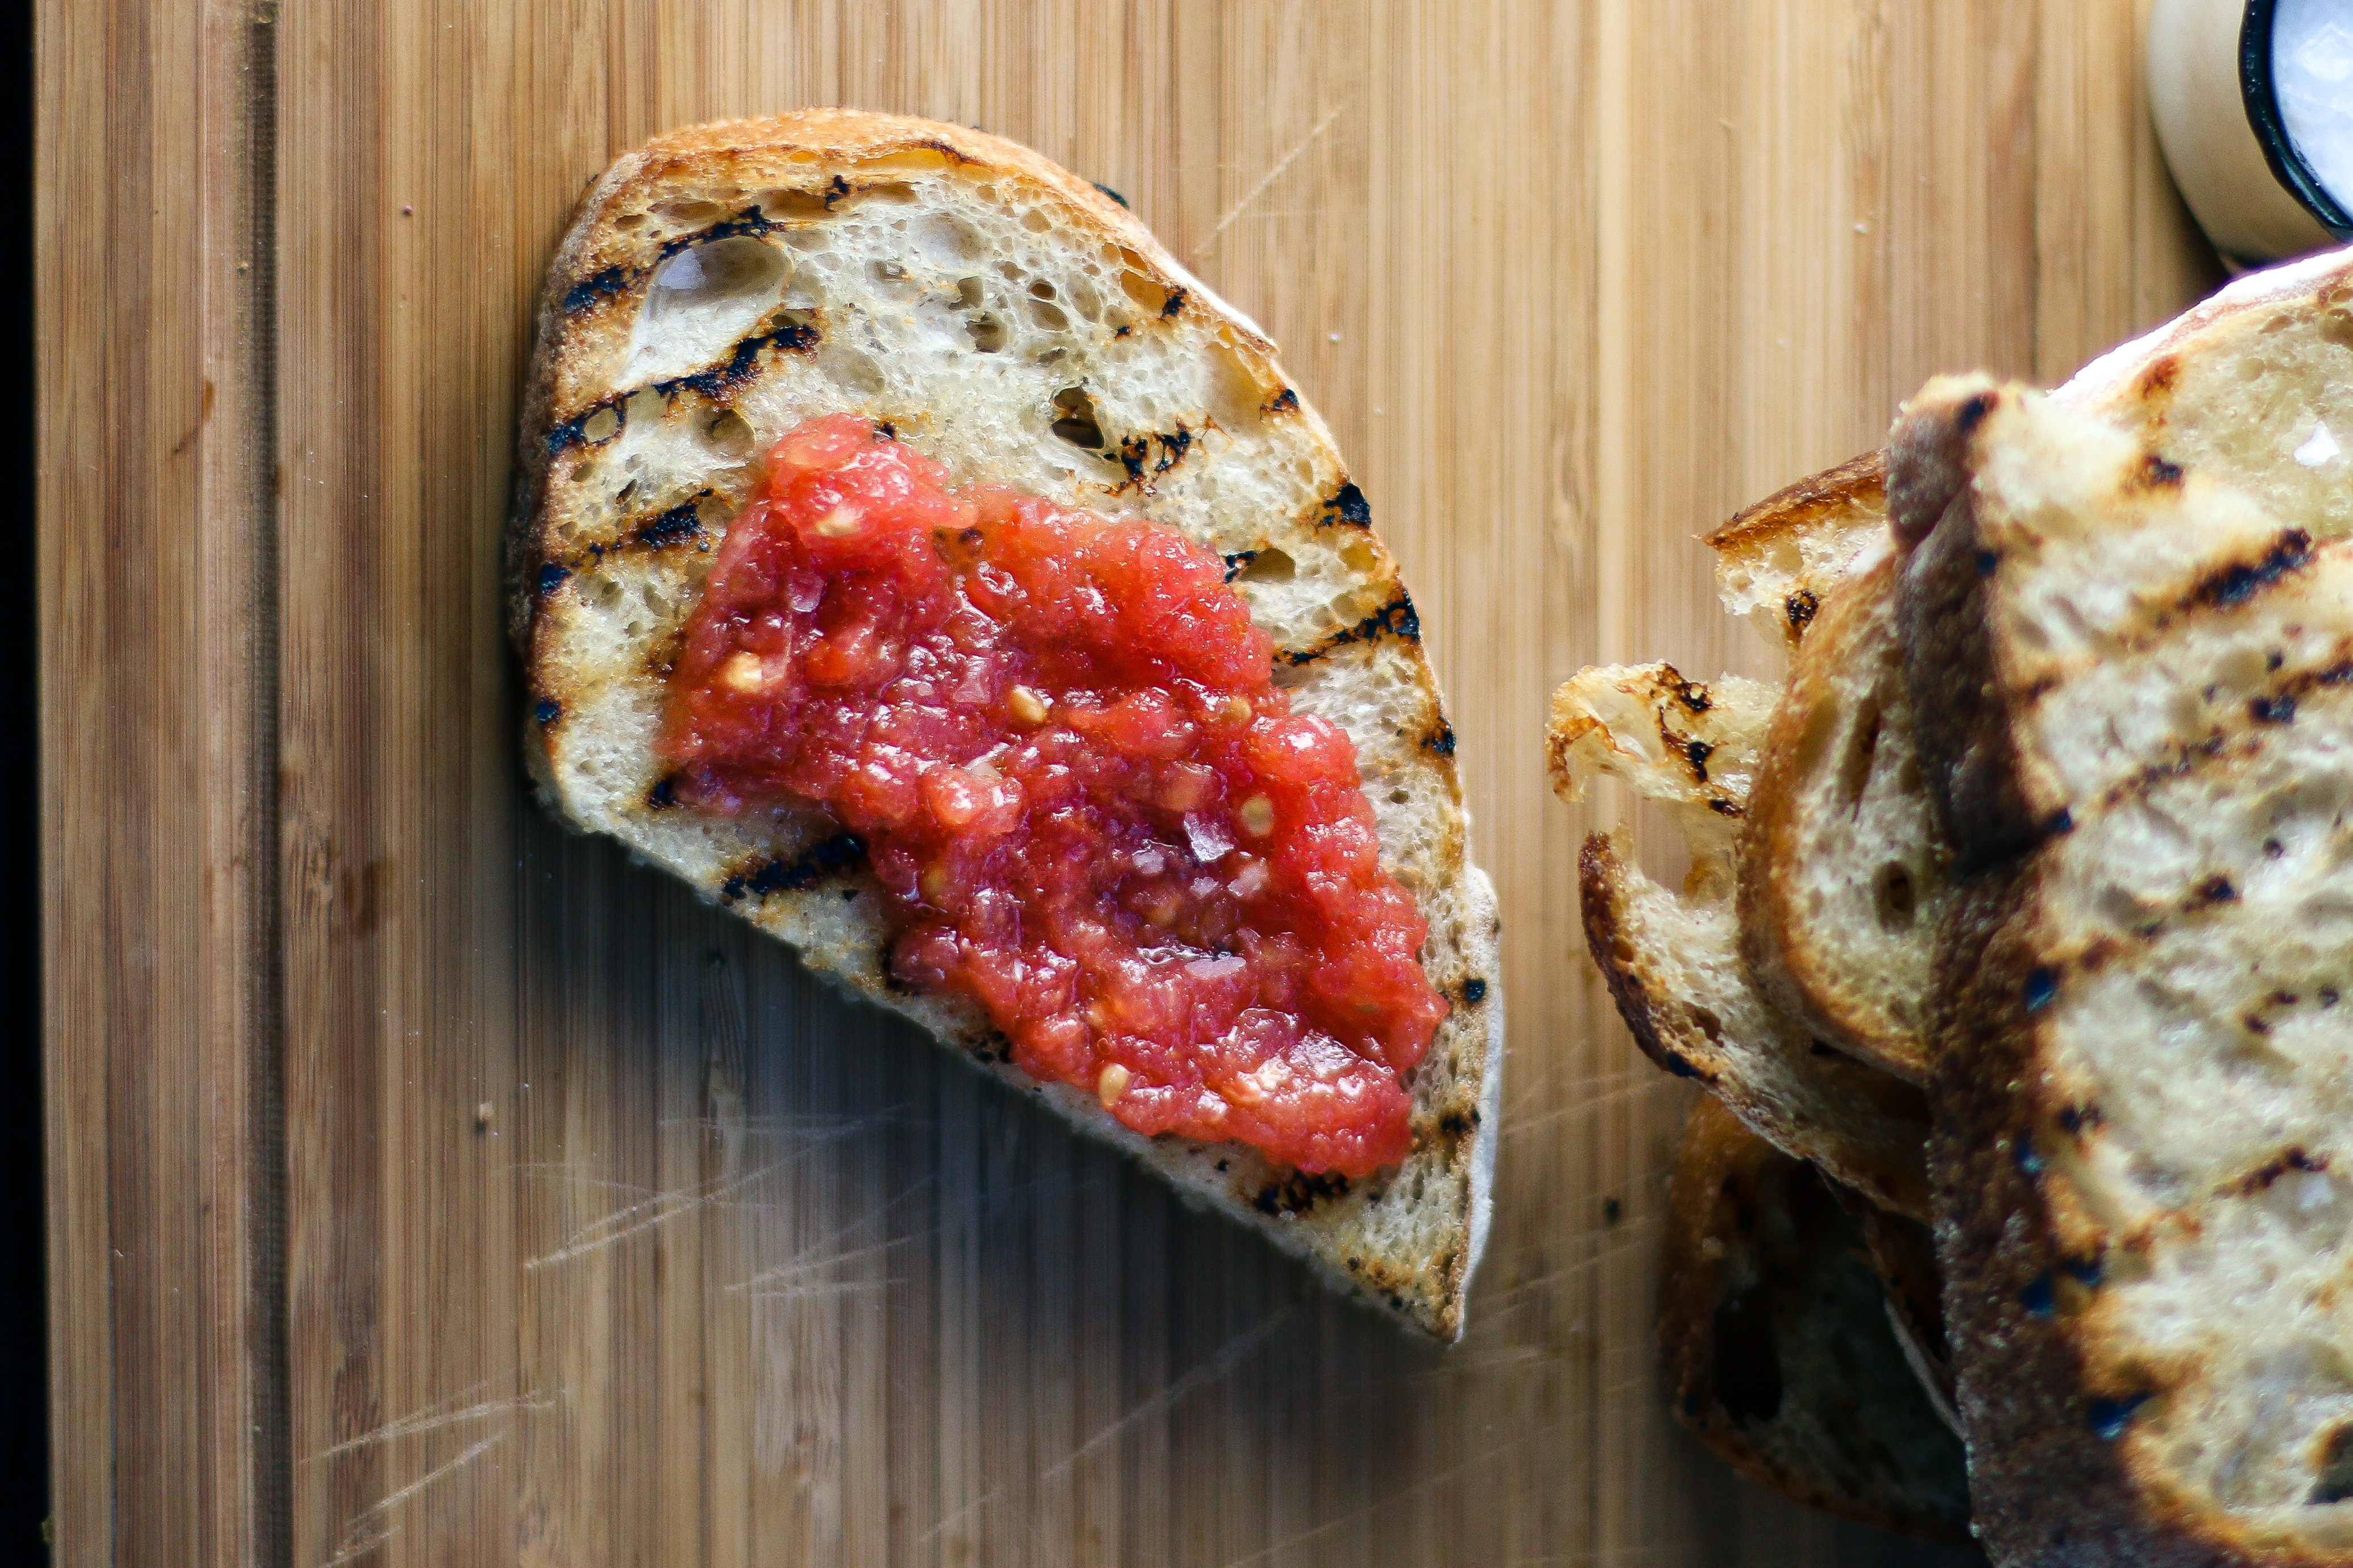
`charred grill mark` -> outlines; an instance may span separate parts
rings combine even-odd
[[[1304,666],[1350,643],[1373,641],[1387,634],[1409,641],[1419,641],[1420,634],[1418,615],[1409,595],[1400,589],[1394,600],[1354,626],[1344,629],[1304,650],[1282,650],[1276,657],[1294,668]]]
[[[659,258],[665,260],[686,249],[727,238],[742,237],[763,237],[781,226],[768,219],[760,207],[756,204],[733,216],[689,235],[678,236],[663,242],[658,251]]]
[[[1144,488],[1144,466],[1150,448],[1150,438],[1146,437],[1132,437],[1122,439],[1118,450],[1118,458],[1127,477],[1113,493],[1133,487]]]
[[[668,402],[681,392],[691,392],[723,406],[732,394],[751,379],[762,352],[772,347],[796,353],[814,351],[821,334],[813,324],[787,320],[773,330],[740,340],[724,364],[716,364],[671,379],[608,394],[551,428],[543,443],[551,458],[577,445],[600,446],[618,437],[626,426],[625,403],[639,390],[652,390]],[[613,431],[600,437],[588,437],[586,426],[600,414],[609,411],[616,416]]]
[[[1786,617],[1792,631],[1802,631],[1815,617],[1819,611],[1819,599],[1810,590],[1800,588],[1786,597],[1784,606]]]
[[[2311,1154],[2300,1146],[2292,1145],[2230,1184],[2227,1190],[2241,1195],[2248,1195],[2267,1190],[2290,1171],[2316,1173],[2325,1172],[2330,1167],[2327,1156]]]
[[[1683,754],[1696,782],[1703,784],[1708,783],[1707,761],[1716,748],[1712,744],[1697,739],[1688,739],[1682,742]]]
[[[1189,296],[1186,289],[1180,287],[1170,290],[1159,312],[1159,318],[1164,321],[1172,319],[1181,311]]]
[[[556,563],[547,563],[541,566],[537,579],[538,591],[543,595],[552,594],[565,583],[572,574],[569,568]]]
[[[706,489],[696,497],[670,508],[638,526],[631,536],[636,543],[657,551],[698,536],[702,532],[699,509],[700,502],[713,493]]]
[[[2153,451],[2145,454],[2134,479],[2141,488],[2151,489],[2167,489],[2179,488],[2182,484],[2184,469]]]
[[[641,266],[617,263],[576,281],[565,292],[562,308],[570,316],[626,293],[662,262],[691,247],[741,236],[762,237],[787,226],[768,216],[756,203],[732,216],[691,233],[670,237],[657,247],[655,262]],[[854,190],[843,177],[836,174],[822,192],[784,192],[787,204],[797,201],[829,212]],[[937,152],[960,163],[970,161],[943,142],[923,142],[913,145]]]
[[[1269,416],[1295,412],[1299,406],[1299,399],[1294,390],[1285,386],[1262,405],[1261,412]]]
[[[2227,608],[2244,604],[2257,594],[2306,566],[2313,549],[2309,534],[2300,529],[2283,531],[2262,557],[2252,563],[2236,563],[2210,573],[2198,581],[2181,602],[2181,607]]]
[[[1447,721],[1440,718],[1430,730],[1421,737],[1419,743],[1422,749],[1437,756],[1451,758],[1455,753],[1457,742],[1455,734]]]
[[[1260,1212],[1271,1216],[1304,1214],[1324,1199],[1344,1196],[1350,1189],[1348,1178],[1337,1172],[1313,1174],[1292,1170],[1260,1189],[1251,1201]]]
[[[2219,874],[2209,878],[2196,886],[2183,904],[2186,910],[2198,910],[2238,901],[2240,894],[2228,878]]]
[[[556,723],[562,715],[562,704],[554,699],[543,698],[534,704],[533,714],[534,721],[543,728]]]
[[[2105,1112],[2095,1104],[2089,1103],[2080,1106],[2070,1105],[2062,1109],[2057,1117],[2060,1126],[2072,1137],[2080,1137],[2086,1129],[2094,1129],[2105,1123]]]
[[[1345,481],[1324,504],[1318,522],[1325,526],[1339,524],[1360,528],[1369,527],[1372,521],[1369,506],[1358,487],[1352,481]]]
[[[1712,695],[1705,685],[1684,679],[1671,666],[1666,666],[1664,679],[1674,697],[1690,713],[1698,714],[1709,711],[1713,706]]]
[[[665,774],[648,791],[647,806],[653,810],[664,810],[678,805],[675,791],[677,774]]]
[[[1156,437],[1163,451],[1154,468],[1155,474],[1166,473],[1183,460],[1194,438],[1192,432],[1180,422],[1174,433]]]
[[[1134,489],[1144,494],[1155,493],[1151,479],[1166,473],[1183,461],[1196,437],[1190,428],[1180,422],[1173,433],[1151,433],[1122,438],[1115,455],[1126,475],[1120,484],[1112,488],[1109,493],[1117,494]],[[1150,460],[1155,443],[1161,448],[1156,460]],[[1149,459],[1149,479],[1145,469]]]
[[[2259,732],[2217,729],[2199,740],[2179,743],[2167,760],[2151,763],[2109,788],[2100,799],[2104,810],[2143,795],[2164,782],[2184,777],[2211,763],[2228,759],[2240,761],[2259,754],[2266,743]],[[2303,700],[2316,691],[2324,691],[2353,683],[2353,659],[2340,659],[2326,666],[2292,672],[2267,692],[2247,700],[2247,718],[2257,728],[2292,723]],[[2276,854],[2267,842],[2266,854]]]
[[[788,321],[773,331],[740,341],[724,367],[710,367],[670,381],[653,383],[653,388],[668,398],[681,390],[696,392],[718,403],[750,378],[761,350],[773,346],[791,353],[815,350],[820,336],[814,325]]]
[[[1711,1086],[1716,1082],[1715,1075],[1693,1062],[1682,1053],[1662,1045],[1665,1067],[1673,1076],[1691,1078]]]
[[[1260,552],[1256,550],[1246,550],[1223,555],[1225,565],[1224,579],[1229,583],[1235,581],[1259,555]]]
[[[777,892],[805,890],[826,879],[853,870],[866,862],[866,848],[854,834],[843,832],[812,845],[790,861],[771,858],[756,862],[730,876],[722,886],[721,896],[724,902],[734,903],[748,896],[764,899]]]
[[[1465,981],[1462,987],[1462,1001],[1467,1005],[1476,1005],[1483,1002],[1487,990],[1487,982],[1482,977],[1473,976]]]
[[[1111,200],[1124,209],[1132,209],[1129,201],[1121,193],[1103,184],[1091,181],[1090,184],[1098,193]]]
[[[635,278],[634,270],[623,264],[604,268],[575,283],[565,293],[562,308],[565,315],[576,315],[627,290]]]
[[[2167,354],[2149,365],[2140,377],[2137,385],[2138,395],[2146,398],[2161,396],[2171,393],[2178,382],[2180,366],[2177,355]]]

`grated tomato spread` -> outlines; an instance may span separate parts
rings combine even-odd
[[[822,809],[859,839],[895,906],[890,971],[902,984],[976,998],[1031,1077],[1082,1087],[1137,1132],[1251,1144],[1284,1166],[1360,1176],[1402,1159],[1409,1147],[1406,1078],[1448,1011],[1417,961],[1428,928],[1405,889],[1377,863],[1375,825],[1347,735],[1322,719],[1295,713],[1271,679],[1272,647],[1214,555],[1158,523],[1111,521],[1000,488],[947,489],[944,470],[869,422],[844,414],[803,424],[776,444],[762,488],[726,535],[675,664],[660,745],[681,804],[727,813],[779,805]]]

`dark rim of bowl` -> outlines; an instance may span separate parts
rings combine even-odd
[[[2242,99],[2249,123],[2275,178],[2339,241],[2353,237],[2353,217],[2331,196],[2293,143],[2281,116],[2274,79],[2272,37],[2276,0],[2248,0],[2240,34],[2240,76]]]

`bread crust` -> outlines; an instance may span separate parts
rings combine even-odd
[[[1858,552],[1868,546],[1884,512],[1885,452],[1874,448],[1823,471],[1801,479],[1737,513],[1704,538],[1715,555],[1719,591],[1727,609],[1768,619],[1787,647],[1795,647],[1806,637],[1823,603]]]
[[[1807,1040],[1751,999],[1743,1016],[1739,996],[1694,996],[1666,970],[1673,943],[1641,927],[1636,878],[1607,835],[1589,835],[1579,856],[1580,906],[1588,946],[1628,1028],[1645,1055],[1672,1074],[1698,1080],[1751,1131],[1795,1157],[1811,1161],[1881,1205],[1924,1220],[1930,1212],[1925,1163],[1927,1108],[1918,1088]],[[1762,1028],[1779,1031],[1771,1038],[1745,1037]]]
[[[1737,896],[1742,957],[1757,986],[1778,1005],[1828,1043],[1908,1080],[1925,1084],[1929,1068],[1926,1042],[1915,1027],[1851,982],[1837,959],[1824,949],[1824,919],[1808,907],[1799,873],[1815,868],[1812,775],[1825,766],[1849,768],[1848,759],[1817,755],[1837,742],[1825,729],[1841,719],[1838,688],[1842,679],[1868,680],[1876,705],[1868,721],[1877,744],[1893,749],[1909,738],[1910,718],[1899,666],[1884,671],[1854,669],[1869,628],[1894,591],[1895,562],[1883,553],[1873,564],[1860,563],[1827,595],[1810,634],[1793,654],[1788,681],[1768,731],[1739,851]],[[1934,889],[1923,886],[1905,903],[1929,902],[1914,919],[1932,919]]]
[[[610,835],[797,949],[807,963],[855,994],[920,1023],[965,1058],[1038,1098],[1079,1129],[1120,1147],[1197,1201],[1259,1230],[1335,1283],[1435,1337],[1456,1338],[1490,1212],[1504,1036],[1498,933],[1493,889],[1470,862],[1451,737],[1412,605],[1321,420],[1288,384],[1264,332],[1190,275],[1120,203],[1026,148],[960,126],[852,110],[814,110],[676,131],[617,159],[586,194],[549,268],[524,407],[516,500],[507,552],[511,626],[525,667],[527,760],[548,805],[573,826]],[[1374,771],[1432,805],[1409,841],[1384,824],[1381,848],[1433,921],[1423,965],[1453,1007],[1412,1084],[1414,1149],[1403,1166],[1358,1184],[1279,1170],[1247,1148],[1138,1137],[1116,1122],[1091,1095],[1021,1075],[975,1005],[894,989],[884,969],[873,880],[808,817],[726,825],[691,840],[643,778],[625,789],[592,782],[581,758],[590,708],[619,687],[638,705],[659,700],[655,658],[586,669],[574,575],[630,560],[625,539],[589,556],[563,529],[578,516],[596,420],[624,426],[649,388],[627,374],[632,333],[657,268],[687,244],[817,226],[871,201],[932,200],[1015,205],[1043,218],[1045,240],[1110,258],[1134,294],[1153,300],[1121,334],[1123,352],[1212,354],[1258,404],[1248,421],[1280,437],[1328,486],[1303,513],[1267,521],[1275,542],[1304,560],[1345,560],[1366,619],[1351,626],[1276,626],[1279,665],[1307,679],[1294,701],[1377,687],[1411,722],[1376,733],[1340,719]],[[840,323],[771,315],[727,357],[695,374],[652,384],[662,421],[684,405],[704,418],[750,407]],[[1134,464],[1116,508],[1201,533],[1196,519],[1153,486],[1189,448],[1163,445],[1159,469]],[[800,412],[864,412],[921,445],[927,413],[875,395]],[[664,228],[663,208],[712,208],[690,232]],[[1057,498],[1085,506],[1102,499],[1083,487]],[[1208,433],[1218,422],[1205,412],[1179,429]],[[1189,452],[1195,468],[1208,461],[1206,433]],[[933,450],[956,471],[960,453]],[[667,623],[642,635],[651,649]]]

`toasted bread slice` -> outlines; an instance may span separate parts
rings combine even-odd
[[[1662,1357],[1674,1411],[1686,1425],[1740,1473],[1808,1506],[1888,1529],[1953,1542],[1968,1539],[1968,1499],[1963,1446],[1937,1414],[1891,1327],[1886,1298],[1867,1256],[1864,1226],[1814,1169],[1750,1133],[1713,1099],[1694,1104],[1674,1175],[1662,1257]]]
[[[1812,631],[1793,653],[1789,679],[1764,749],[1738,874],[1742,952],[1757,982],[1776,1005],[1831,1044],[1910,1078],[1924,1078],[1927,1066],[1920,1011],[1936,931],[1952,892],[1920,782],[1894,631],[1893,574],[1873,550],[1855,551],[1855,530],[1870,508],[1853,477],[1870,466],[1857,460],[1785,492],[1814,496],[1808,505],[1753,508],[1765,521],[1718,531],[1731,559],[1767,555],[1775,562],[1852,563],[1835,587],[1814,580],[1786,592],[1820,608]],[[2263,502],[2310,518],[2316,538],[2353,531],[2353,487],[2337,440],[2353,441],[2353,259],[2338,253],[2242,279],[2174,322],[2093,362],[2052,397],[2141,433],[2171,460],[2214,474]]]
[[[1574,801],[1592,777],[1607,774],[1672,807],[1691,854],[1692,870],[1682,894],[1662,887],[1632,864],[1624,845],[1595,834],[1580,855],[1580,900],[1588,946],[1637,1044],[1668,1071],[1698,1079],[1750,1129],[1795,1156],[1813,1161],[1881,1205],[1920,1216],[1928,1211],[1925,1174],[1926,1103],[1919,1089],[1821,1046],[1756,993],[1738,962],[1731,890],[1732,857],[1771,694],[1768,686],[1728,676],[1709,686],[1687,680],[1670,666],[1588,668],[1556,692],[1549,742],[1556,790]]]
[[[1410,600],[1324,424],[1291,384],[1262,332],[1186,272],[1115,199],[1021,147],[956,126],[852,111],[816,110],[678,131],[617,160],[588,192],[550,268],[528,395],[510,562],[528,693],[528,761],[549,808],[580,830],[605,834],[794,947],[812,967],[906,1018],[1170,1181],[1430,1334],[1453,1338],[1487,1223],[1503,1035],[1496,916],[1491,887],[1471,863],[1451,734]],[[1221,553],[1277,654],[1295,709],[1335,721],[1354,740],[1387,866],[1430,923],[1423,966],[1453,1008],[1411,1080],[1413,1150],[1404,1164],[1358,1183],[1279,1169],[1246,1147],[1137,1137],[1082,1091],[1033,1083],[1011,1065],[976,1005],[892,988],[886,979],[887,912],[858,852],[820,818],[722,818],[668,806],[654,746],[669,660],[711,565],[710,547],[751,495],[764,453],[801,421],[843,411],[871,418],[947,468],[955,485],[992,482],[1113,516],[1151,518]]]
[[[2274,512],[2142,438],[2029,393],[1976,379],[1934,382],[1912,405],[1892,449],[1892,521],[1908,545],[1898,614],[1922,763],[1968,886],[1943,934],[1936,963],[1934,1173],[1940,1254],[1980,1532],[2004,1564],[2353,1563],[2353,1326],[2341,1298],[2353,1257],[2353,1011],[2340,1006],[2353,940],[2353,543],[2315,544],[2324,510]]]
[[[1894,563],[1883,533],[1864,563],[1826,593],[1815,631],[1798,649],[1767,738],[1737,868],[1740,952],[1753,980],[1777,1007],[1839,1048],[1914,1081],[1925,1081],[1928,1065],[1925,1042],[1933,932],[1954,892],[1911,744],[1911,716],[1895,625]]]

